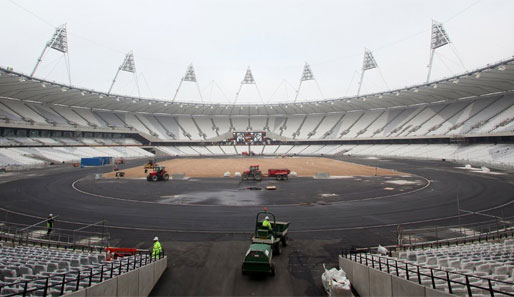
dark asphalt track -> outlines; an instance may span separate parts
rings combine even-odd
[[[396,224],[403,224],[405,229],[437,225],[443,226],[457,223],[457,198],[461,209],[506,217],[514,217],[514,179],[512,174],[493,175],[457,169],[460,165],[440,161],[384,160],[344,158],[348,161],[402,171],[417,176],[387,178],[377,177],[318,180],[307,178],[293,178],[284,182],[269,181],[240,184],[236,179],[203,179],[150,183],[143,180],[132,181],[120,180],[109,181],[93,179],[94,174],[111,168],[70,168],[66,166],[11,175],[0,175],[0,197],[4,211],[1,215],[8,221],[31,224],[51,213],[59,215],[58,221],[91,223],[106,219],[113,246],[148,248],[154,235],[158,235],[169,258],[169,266],[152,295],[322,295],[321,277],[323,263],[330,267],[337,265],[337,255],[342,247],[394,244]],[[283,254],[274,258],[278,274],[273,278],[243,277],[240,272],[241,261],[248,246],[256,212],[261,210],[266,205],[280,220],[291,221],[290,245],[283,250]],[[485,221],[492,218],[480,215],[467,215],[460,218],[463,223]],[[265,191],[243,190],[247,186],[263,187],[267,185],[278,185],[277,191]],[[126,166],[140,165],[145,161],[131,161]],[[76,188],[94,195],[79,192],[71,186],[76,180]]]

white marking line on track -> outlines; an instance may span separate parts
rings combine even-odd
[[[124,230],[146,231],[161,232],[183,233],[214,234],[245,234],[252,233],[252,231],[221,231],[199,230],[190,230],[168,229],[145,228],[108,225],[104,226],[110,228]],[[344,231],[355,230],[359,230],[389,227],[396,227],[399,223],[389,223],[391,224],[386,224],[366,226],[345,227],[339,228],[317,229],[291,230],[288,233],[322,232]],[[470,214],[459,215],[423,220],[400,223],[404,226],[430,222],[441,221],[474,215],[470,213]],[[484,213],[504,207],[514,203],[514,199],[512,201],[485,209],[474,212],[476,213]],[[29,217],[40,218],[40,217],[18,212],[12,211],[4,208],[0,208],[3,211]],[[65,221],[61,222],[80,224],[87,225],[81,222]]]
[[[108,196],[87,192],[79,189],[74,185],[81,180],[85,179],[87,178],[80,178],[72,183],[72,188],[77,191],[83,194],[106,199],[136,203],[156,204],[163,205],[188,206],[197,207],[245,207],[249,205],[223,205],[201,204],[182,204],[178,203],[174,204],[164,203],[152,201],[144,201],[129,199]],[[332,202],[331,205],[335,205],[343,203],[353,202],[358,201],[367,201],[376,200],[394,197],[414,193],[423,190],[428,187],[432,183],[428,179],[422,176],[416,175],[410,175],[412,176],[416,176],[425,180],[427,183],[425,186],[411,191],[381,196],[358,199],[352,200],[340,201]],[[293,203],[289,204],[274,204],[270,206],[277,207],[298,206],[302,206],[301,203]],[[264,204],[255,204],[254,206],[264,206]]]

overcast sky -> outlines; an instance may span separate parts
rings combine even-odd
[[[72,85],[106,92],[127,51],[134,51],[140,93],[142,97],[171,100],[189,64],[193,63],[202,97],[194,83],[184,82],[176,100],[212,103],[233,103],[247,67],[251,68],[257,85],[243,85],[238,103],[287,102],[294,100],[305,62],[310,63],[316,81],[305,81],[297,97],[300,101],[350,96],[357,93],[364,48],[371,49],[380,68],[365,72],[361,95],[425,82],[430,52],[430,30],[432,19],[442,22],[453,44],[437,49],[431,79],[446,77],[512,57],[514,53],[514,0],[397,0],[393,1],[377,0],[358,1],[328,0],[206,0],[178,1],[154,0],[150,1],[60,0],[0,0],[1,27],[0,66],[13,67],[15,71],[30,74],[44,46],[59,25],[67,24]],[[64,83],[69,82],[62,53],[50,49],[34,76]],[[112,93],[138,96],[136,81],[131,73],[121,72]]]

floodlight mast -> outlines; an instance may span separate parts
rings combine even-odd
[[[70,65],[68,53],[68,46],[67,35],[66,24],[63,24],[56,29],[51,39],[46,43],[44,48],[41,54],[38,59],[34,68],[29,77],[33,77],[38,67],[42,61],[45,54],[48,48],[56,50],[64,54],[67,71],[69,82],[70,87],[71,85],[71,80]]]
[[[297,90],[296,91],[295,99],[294,99],[293,103],[297,103],[296,102],[298,98],[299,94],[303,81],[311,80],[315,80],[315,79],[309,64],[306,62],[305,62],[303,71],[302,76],[300,80],[299,86]]]
[[[235,105],[237,101],[243,86],[243,85],[247,85],[251,84],[255,85],[256,88],[260,99],[263,104],[264,102],[259,89],[254,79],[253,75],[251,71],[250,66],[248,66],[247,70],[244,77],[243,81],[241,81],[239,88],[236,94],[236,96],[234,100],[233,105]]]
[[[119,67],[117,71],[110,87],[107,93],[108,94],[110,94],[118,76],[120,72],[120,71],[124,71],[133,73],[135,78],[136,84],[138,91],[138,96],[140,99],[140,91],[137,76],[134,58],[133,52],[132,51],[128,53],[127,53],[122,64]]]
[[[432,20],[431,40],[431,44],[430,57],[428,67],[428,71],[426,83],[428,83],[430,79],[432,68],[433,59],[435,52],[436,49],[445,45],[450,44],[450,41],[448,35],[443,27],[443,24],[434,20]]]
[[[174,103],[177,96],[184,81],[194,82],[196,85],[202,103],[203,103],[203,99],[202,94],[197,81],[196,76],[192,62],[188,67],[186,71],[186,73],[182,78],[176,91],[171,102],[172,103]]]
[[[357,92],[357,96],[359,96],[363,81],[364,74],[366,70],[377,68],[378,66],[375,60],[371,51],[365,48],[364,55],[363,63],[359,83],[359,87]]]

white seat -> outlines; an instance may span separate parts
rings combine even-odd
[[[486,264],[488,263],[484,264],[483,264],[476,266],[476,271],[479,273],[485,273],[486,275],[490,274],[490,264]]]
[[[457,260],[453,260],[449,262],[449,266],[452,268],[455,268],[457,270],[461,269],[461,260],[459,259]]]

